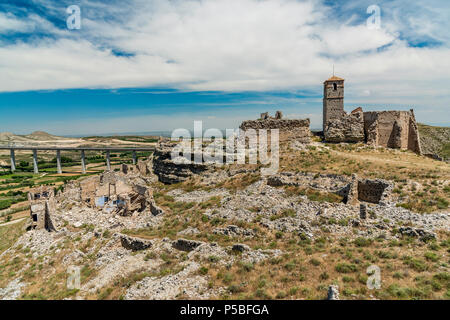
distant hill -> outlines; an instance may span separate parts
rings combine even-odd
[[[17,135],[10,132],[0,132],[0,144],[6,144],[15,142],[16,143],[28,143],[44,141],[68,140],[72,138],[61,137],[49,134],[49,133],[41,131],[37,131],[27,135]]]
[[[433,154],[437,155],[442,158],[446,161],[450,161],[450,127],[438,127],[421,124],[418,124],[420,136],[422,150],[424,154]]]
[[[68,139],[70,138],[68,138],[56,136],[43,131],[36,131],[32,133],[24,136],[25,138],[40,141],[61,140]]]
[[[28,141],[28,139],[24,137],[16,135],[12,133],[8,132],[0,132],[0,143],[17,142],[24,142]]]

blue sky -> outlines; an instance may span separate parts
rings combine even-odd
[[[0,1],[0,130],[21,133],[43,130],[56,134],[92,134],[170,130],[179,127],[191,128],[194,120],[204,120],[204,127],[236,128],[242,120],[258,117],[260,112],[282,110],[287,117],[296,118],[310,117],[313,128],[320,128],[322,107],[322,82],[331,75],[333,63],[337,74],[345,79],[345,106],[348,111],[360,105],[366,110],[403,109],[414,108],[418,121],[431,124],[449,125],[450,81],[450,37],[449,6],[446,0],[414,1],[398,1],[241,0],[237,1],[213,0],[196,1],[192,0],[126,0],[120,1],[68,0]],[[68,30],[66,7],[77,4],[81,10],[81,30]],[[381,24],[379,29],[369,29],[366,24],[368,7],[375,4],[381,9]]]

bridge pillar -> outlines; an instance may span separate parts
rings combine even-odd
[[[62,174],[61,158],[61,154],[60,150],[57,150],[56,152],[57,168],[57,172],[58,174]]]
[[[11,167],[11,172],[14,172],[16,169],[15,154],[15,150],[13,149],[10,150]]]
[[[37,150],[35,149],[33,149],[33,161],[34,173],[37,174],[39,173],[38,169],[38,165]]]
[[[110,152],[108,149],[106,152],[106,162],[107,170],[110,171],[111,169],[110,156]]]
[[[136,150],[133,150],[132,156],[133,158],[133,165],[136,165],[137,163],[137,155]]]
[[[85,174],[86,172],[86,166],[85,155],[85,151],[83,150],[81,150],[81,159],[82,173]]]

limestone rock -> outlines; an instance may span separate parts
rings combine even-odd
[[[164,214],[164,210],[156,205],[153,201],[150,204],[150,210],[153,215],[156,216],[163,214]]]
[[[224,228],[217,228],[212,231],[214,232],[212,233],[225,235],[233,237],[234,236],[244,236],[249,237],[254,236],[254,232],[251,230],[244,229],[234,225],[230,225]]]
[[[175,146],[175,145],[168,143],[160,143],[155,150],[153,161],[153,171],[158,177],[159,181],[168,184],[172,184],[182,182],[195,175],[197,175],[209,170],[213,167],[211,164],[205,163],[197,163],[193,161],[185,159],[185,162],[178,162],[174,159],[172,159],[172,152]],[[195,158],[194,154],[190,154],[191,158]],[[178,160],[184,159],[180,157]]]
[[[250,251],[251,250],[249,246],[245,244],[235,244],[232,246],[232,250],[238,252]]]
[[[436,234],[433,232],[420,228],[404,227],[400,227],[399,229],[399,233],[406,236],[419,238],[421,240],[425,242],[431,240],[436,239]]]

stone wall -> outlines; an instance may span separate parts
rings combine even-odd
[[[419,154],[421,154],[420,142],[418,130],[413,110],[408,111],[376,111],[364,112],[364,127],[367,143],[376,146],[380,146],[392,148],[408,149]]]
[[[348,115],[344,112],[339,119],[335,119],[326,123],[325,127],[324,134],[326,142],[362,142],[365,140],[364,125],[364,118],[363,113],[361,107],[353,111]]]
[[[385,180],[379,179],[373,179],[375,180],[367,179],[358,180],[358,200],[378,204],[378,203],[387,201],[390,197],[393,186],[392,184]]]
[[[240,129],[246,131],[244,130],[252,129],[257,130],[264,129],[268,130],[273,129],[279,129],[280,133],[280,140],[295,140],[299,141],[303,143],[309,143],[311,140],[310,123],[310,119],[287,119],[265,118],[267,119],[251,120],[243,121],[240,126]]]
[[[191,154],[191,160],[187,159],[182,163],[173,161],[171,155],[174,145],[170,143],[160,143],[154,152],[153,163],[153,173],[157,175],[159,180],[160,181],[167,184],[171,184],[181,182],[186,180],[194,175],[200,174],[212,168],[213,166],[207,163],[195,163],[193,160],[195,155]]]
[[[40,188],[31,190],[28,195],[28,197],[30,204],[30,223],[27,229],[44,229],[48,231],[55,231],[51,216],[56,211],[56,205],[54,196],[54,192],[52,188],[40,187]]]

